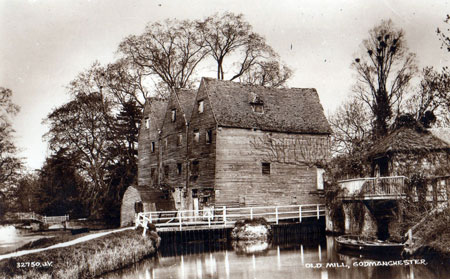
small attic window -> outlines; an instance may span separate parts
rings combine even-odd
[[[264,103],[262,99],[255,93],[254,92],[250,92],[249,95],[249,102],[252,107],[253,112],[262,114],[263,112],[264,114]]]
[[[201,99],[198,103],[198,113],[203,113],[204,109],[204,101],[202,100]]]
[[[264,112],[264,108],[263,104],[252,104],[252,106],[253,112],[263,114]]]
[[[176,109],[172,109],[171,114],[171,121],[174,122],[176,121]]]

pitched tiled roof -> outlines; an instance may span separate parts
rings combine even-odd
[[[146,117],[150,117],[150,119],[151,123],[155,123],[157,129],[161,129],[163,124],[164,117],[168,101],[164,99],[151,97],[153,98],[148,98],[147,102],[144,109],[144,118]]]
[[[219,125],[228,127],[247,128],[254,128],[264,130],[282,132],[308,133],[317,134],[327,134],[331,133],[331,129],[325,116],[317,93],[315,89],[303,89],[299,88],[281,89],[277,89],[260,86],[248,85],[229,81],[225,81],[208,78],[203,78],[202,81],[209,97],[214,114]],[[264,113],[257,113],[253,111],[251,103],[255,104],[263,102],[264,106]]]
[[[428,130],[436,137],[441,140],[445,142],[450,146],[450,128],[433,128]]]
[[[187,121],[189,122],[191,117],[192,112],[195,101],[195,97],[197,92],[196,90],[182,89],[177,89],[176,91],[181,108],[182,109]]]
[[[395,153],[424,152],[443,150],[450,150],[450,144],[437,137],[431,132],[426,130],[422,131],[413,128],[403,127],[394,131],[374,145],[369,152],[370,156],[373,157],[380,155]]]

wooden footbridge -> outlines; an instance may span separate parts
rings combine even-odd
[[[233,208],[224,206],[219,208],[210,207],[195,211],[196,210],[161,211],[137,213],[135,223],[136,227],[142,226],[144,228],[143,235],[145,235],[148,224],[154,224],[158,231],[206,230],[205,229],[229,228],[233,227],[236,221],[244,219],[265,218],[268,223],[275,224],[282,222],[302,223],[303,220],[313,218],[320,219],[321,216],[325,216],[325,204],[308,204],[306,205],[265,206],[257,207]]]
[[[57,216],[43,216],[34,212],[20,212],[18,213],[14,213],[13,217],[11,218],[13,219],[21,221],[33,221],[42,223],[47,224],[53,224],[64,223],[64,222],[69,220],[69,215]]]

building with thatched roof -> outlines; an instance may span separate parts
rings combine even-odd
[[[156,102],[150,99],[145,110],[139,138],[139,161],[138,190],[152,188],[170,194],[173,201],[173,208],[198,210],[210,206],[222,206],[243,207],[257,205],[281,205],[323,202],[322,197],[323,184],[321,163],[328,160],[330,156],[330,145],[329,140],[331,129],[325,116],[316,89],[285,88],[280,89],[249,85],[207,78],[203,78],[197,91],[187,90],[174,90],[167,100]],[[144,211],[158,207],[157,204],[144,204]]]

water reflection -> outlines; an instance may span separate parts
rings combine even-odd
[[[363,262],[376,262],[377,260],[366,258],[360,256],[340,254],[336,251],[333,237],[320,236],[314,239],[301,239],[285,241],[275,241],[265,247],[259,242],[257,247],[264,247],[264,249],[249,248],[242,245],[224,242],[220,243],[205,243],[201,242],[180,244],[174,251],[162,250],[158,258],[144,261],[132,267],[109,275],[105,277],[111,279],[122,278],[215,278],[284,278],[318,278],[322,279],[331,278],[406,278],[410,279],[425,278],[450,278],[450,273],[439,270],[440,266],[423,265],[381,266],[363,266]],[[212,248],[208,252],[206,248]]]

